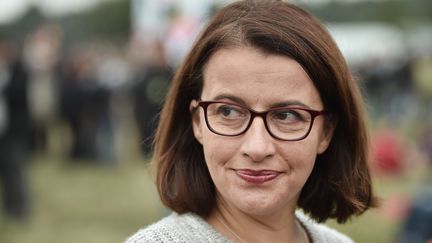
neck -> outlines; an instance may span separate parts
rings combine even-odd
[[[236,210],[231,210],[228,208],[219,206],[212,212],[207,221],[222,234],[234,242],[248,242],[246,243],[256,242],[309,242],[306,232],[296,218],[293,211],[286,214],[279,214],[263,216],[255,216]]]

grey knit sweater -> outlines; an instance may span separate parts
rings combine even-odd
[[[226,243],[232,243],[232,241],[226,238],[200,217],[192,213],[188,213],[180,215],[173,212],[172,214],[149,226],[139,231],[126,240],[125,243],[164,242],[182,243],[191,242]],[[313,243],[354,243],[351,239],[333,229],[321,224],[315,222],[298,211],[296,215],[299,220],[303,225],[311,238]]]

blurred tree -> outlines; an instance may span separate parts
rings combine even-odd
[[[81,13],[68,15],[61,17],[58,19],[64,31],[65,38],[68,42],[79,41],[98,38],[104,38],[123,39],[128,37],[130,26],[130,0],[112,0],[110,1],[105,1],[93,8]],[[41,13],[39,9],[35,7],[31,7],[21,18],[14,22],[4,25],[0,25],[0,36],[20,42],[24,39],[25,35],[31,31],[34,27],[40,25],[42,22],[53,19],[48,18]]]
[[[302,6],[308,9],[321,19],[330,22],[345,22],[372,21],[385,22],[404,27],[408,27],[418,24],[432,24],[432,1],[428,0],[387,0],[385,1],[354,1],[356,2],[330,1],[329,3],[320,5],[309,5],[303,2]],[[65,30],[65,40],[81,40],[99,38],[123,38],[128,36],[130,29],[130,5],[131,0],[111,0],[102,2],[96,7],[82,13],[65,16],[60,18],[60,21]],[[12,37],[18,40],[34,26],[46,19],[37,8],[33,7],[20,19],[16,22],[5,25],[0,25],[0,36]]]
[[[65,39],[71,41],[79,41],[91,39],[105,38],[116,39],[124,39],[128,37],[130,29],[130,0],[118,0],[116,1],[108,1],[101,4],[97,7],[89,11],[74,15],[67,16],[61,19],[61,21],[65,34]]]
[[[334,22],[345,22],[368,21],[388,22],[388,23],[402,26],[400,25],[423,23],[432,23],[432,12],[429,10],[432,9],[432,1],[426,0],[412,0],[408,1],[404,0],[388,0],[386,1],[359,1],[353,2],[331,1],[327,4],[321,5],[309,5],[303,4],[303,6],[325,21]]]
[[[30,32],[34,27],[44,22],[47,18],[40,12],[38,8],[32,7],[20,18],[16,21],[6,25],[0,25],[0,36],[8,39],[12,41],[16,44],[21,44],[26,34]]]

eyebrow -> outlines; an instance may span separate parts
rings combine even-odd
[[[285,101],[279,102],[272,104],[269,108],[288,107],[293,106],[306,108],[311,109],[311,107],[299,101],[295,100],[290,100],[292,101]],[[220,100],[227,99],[246,107],[248,107],[248,105],[240,98],[232,95],[223,94],[216,96],[213,100],[217,101]]]
[[[294,100],[292,101],[279,102],[272,105],[271,108],[282,107],[293,106],[306,108],[311,109],[311,107],[299,101]]]

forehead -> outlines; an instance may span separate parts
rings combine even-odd
[[[223,49],[219,50],[213,54],[207,62],[203,71],[204,79],[204,83],[202,95],[202,100],[210,100],[222,95],[233,96],[241,100],[248,105],[256,107],[265,108],[275,103],[291,101],[298,101],[314,108],[322,108],[322,103],[318,93],[312,81],[299,63],[292,59],[286,56],[270,54],[265,53],[255,48],[249,47],[235,47],[237,48]]]

